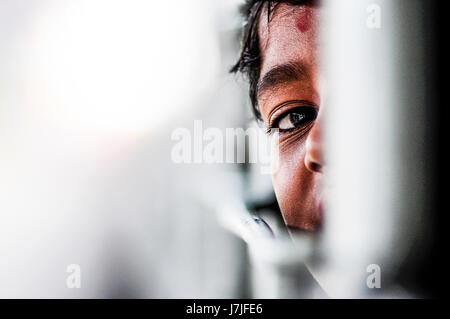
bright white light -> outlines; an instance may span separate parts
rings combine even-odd
[[[178,2],[138,0],[82,0],[78,1],[59,1],[45,14],[39,16],[32,37],[31,47],[28,51],[30,64],[28,77],[29,103],[64,127],[103,132],[141,132],[157,128],[188,108],[195,98],[205,92],[212,84],[218,68],[218,49],[214,31],[200,1]]]

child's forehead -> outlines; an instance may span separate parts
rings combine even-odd
[[[266,8],[261,12],[258,32],[260,49],[262,61],[262,72],[273,64],[277,64],[289,61],[304,59],[314,54],[310,51],[317,51],[318,45],[318,19],[319,21],[318,7],[313,7],[306,5],[295,6],[284,3],[277,6],[271,14],[269,21]]]
[[[285,33],[290,33],[294,30],[300,33],[304,33],[310,30],[315,20],[315,8],[307,5],[293,5],[286,3],[280,3],[271,9],[270,15],[268,15],[268,10],[267,5],[262,11],[259,17],[258,30],[258,34],[261,44],[268,41],[272,34],[279,36]]]

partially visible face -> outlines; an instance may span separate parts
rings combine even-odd
[[[319,71],[318,37],[319,33],[319,8],[308,6],[292,6],[283,3],[276,8],[268,25],[266,13],[261,13],[259,28],[260,47],[262,55],[262,62],[258,90],[258,104],[264,121],[268,127],[279,131],[279,140],[273,144],[279,151],[279,167],[272,176],[275,192],[286,224],[290,230],[317,231],[323,219],[321,186],[324,167],[322,151],[322,117],[323,85]]]

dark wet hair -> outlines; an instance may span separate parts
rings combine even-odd
[[[257,119],[261,120],[261,114],[258,106],[257,97],[257,88],[260,75],[261,65],[261,56],[258,32],[259,20],[261,13],[266,9],[268,22],[271,18],[271,14],[280,3],[287,3],[293,5],[299,5],[306,4],[312,1],[304,0],[281,0],[277,1],[263,0],[246,0],[245,4],[241,7],[241,12],[246,20],[243,29],[242,42],[242,46],[239,58],[236,64],[231,68],[230,72],[234,73],[239,72],[243,73],[247,78],[249,82],[249,94],[254,115]]]

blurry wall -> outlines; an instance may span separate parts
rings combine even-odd
[[[236,1],[142,1],[64,0],[52,1],[0,0],[0,259],[0,298],[31,297],[88,298],[93,297],[216,298],[241,297],[245,291],[242,280],[245,249],[242,242],[218,226],[214,213],[220,202],[239,198],[243,185],[238,165],[176,164],[171,160],[172,132],[177,126],[192,129],[194,119],[202,119],[204,127],[240,127],[249,119],[244,108],[245,92],[227,72],[237,54],[236,30],[240,25]],[[81,289],[67,288],[67,267],[72,264],[79,265],[81,270]]]

